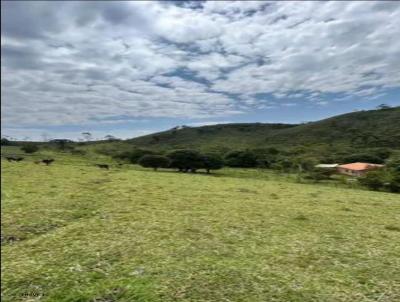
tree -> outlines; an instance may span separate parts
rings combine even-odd
[[[378,164],[382,164],[384,161],[385,160],[375,154],[364,153],[360,153],[358,154],[353,154],[344,158],[344,161],[348,163],[355,162],[362,162]]]
[[[298,156],[292,159],[292,168],[294,168],[299,173],[301,173],[305,171],[310,171],[314,170],[315,166],[317,163],[317,161],[315,159],[311,158]]]
[[[389,109],[392,107],[386,104],[381,104],[377,106],[376,109],[380,110]]]
[[[209,153],[211,154],[207,154],[203,155],[203,168],[206,169],[207,173],[210,173],[210,170],[217,170],[222,168],[224,163],[222,158],[218,155]]]
[[[36,144],[30,143],[28,144],[26,144],[21,147],[21,151],[22,150],[26,153],[34,153],[38,151],[39,149],[39,148]]]
[[[153,168],[155,171],[159,168],[168,168],[170,164],[170,159],[164,156],[158,155],[145,155],[138,160],[138,164],[142,166],[143,167],[148,167]]]
[[[256,167],[257,165],[257,157],[253,152],[249,151],[231,151],[225,155],[225,164],[231,167],[245,167],[243,168],[250,167]]]
[[[12,145],[11,141],[4,137],[2,138],[1,139],[1,145],[4,146],[8,146]]]
[[[156,155],[155,152],[151,151],[152,150],[139,149],[135,149],[129,152],[128,153],[128,159],[130,163],[134,164],[138,163],[138,160],[145,155]]]
[[[177,150],[172,152],[167,155],[169,159],[170,157],[171,163],[170,167],[173,168],[179,169],[179,171],[188,172],[189,170],[194,173],[195,173],[197,169],[203,168],[204,165],[203,158],[199,152],[192,150]]]
[[[150,150],[135,148],[135,149],[128,151],[124,151],[117,153],[113,155],[114,158],[120,160],[124,160],[128,161],[133,164],[137,164],[139,159],[145,155],[156,155],[156,153]]]
[[[82,135],[84,140],[88,142],[92,140],[92,134],[89,132],[83,132],[81,133]]]
[[[72,148],[71,143],[73,143],[73,141],[68,139],[53,139],[49,141],[50,143],[55,145],[58,149],[64,151],[68,149],[73,149],[73,146]]]

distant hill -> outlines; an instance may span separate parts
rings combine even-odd
[[[400,148],[400,107],[394,108],[354,112],[333,117],[319,121],[296,125],[286,124],[245,123],[233,124],[223,124],[198,127],[177,127],[166,131],[127,140],[126,142],[137,147],[153,149],[166,149],[189,148],[204,150],[213,150],[259,148],[272,146],[289,147],[303,145],[307,146],[319,144],[326,144],[334,146],[344,146],[364,148],[369,147],[383,147]]]

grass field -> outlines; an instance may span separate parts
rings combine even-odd
[[[132,301],[290,301],[350,301],[400,302],[400,195],[317,185],[298,184],[276,177],[245,177],[236,170],[222,170],[214,175],[184,174],[164,171],[156,172],[131,166],[107,171],[72,161],[47,167],[28,162],[10,163],[2,161],[2,301],[91,301],[95,302]]]

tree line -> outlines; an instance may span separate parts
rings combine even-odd
[[[162,157],[147,157],[146,161],[152,160],[154,162],[160,161],[161,168],[169,160],[174,167],[185,169],[184,165],[179,167],[176,163],[184,159],[189,168],[188,171],[192,169],[199,169],[205,162],[213,160],[220,162],[225,166],[243,168],[267,168],[286,172],[305,171],[312,169],[316,164],[323,163],[340,163],[365,162],[379,164],[385,163],[392,154],[391,149],[381,148],[356,153],[351,150],[349,152],[330,150],[331,152],[324,154],[324,150],[316,151],[317,154],[309,153],[307,148],[300,147],[289,150],[284,150],[273,147],[265,148],[241,150],[233,150],[222,153],[218,151],[202,153],[198,151],[185,149],[167,152],[136,148],[123,152],[113,150],[99,151],[104,154],[109,155],[116,159],[121,160],[128,161],[133,164],[138,164],[140,159],[146,155],[153,155]]]
[[[115,149],[96,151],[111,156],[116,159],[154,169],[165,168],[175,169],[181,172],[189,172],[194,173],[201,169],[211,174],[211,171],[220,169],[225,166],[237,168],[265,168],[287,173],[296,173],[300,179],[309,180],[316,182],[330,180],[334,171],[315,168],[318,163],[339,163],[362,162],[385,164],[385,168],[370,172],[358,179],[360,184],[373,190],[400,192],[400,161],[395,151],[389,148],[381,148],[365,149],[361,152],[356,152],[352,149],[340,148],[331,148],[327,150],[322,147],[313,146],[313,153],[310,153],[310,148],[306,146],[300,146],[290,149],[278,149],[274,147],[242,150],[234,150],[223,152],[207,152],[203,153],[196,150],[184,149],[167,152],[136,148],[120,152],[117,145]],[[77,144],[67,140],[54,140],[46,144],[42,143],[22,142],[17,145],[26,153],[35,153],[41,148],[54,148],[61,151],[82,155],[86,151],[73,147]],[[1,145],[9,145],[9,141],[4,140]]]
[[[193,150],[177,150],[171,152],[164,156],[163,155],[149,154],[144,155],[138,159],[137,163],[144,167],[153,168],[155,171],[159,168],[169,168],[176,169],[181,172],[190,172],[194,173],[198,170],[203,169],[209,174],[212,170],[216,170],[221,169],[224,165],[223,159],[219,155],[210,153],[208,154],[203,154],[197,151]]]

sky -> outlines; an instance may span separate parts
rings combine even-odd
[[[58,138],[81,139],[81,132],[90,132],[95,140],[110,135],[125,139],[168,129],[180,125],[197,126],[210,124],[244,122],[285,123],[297,123],[316,120],[352,111],[373,109],[382,103],[394,106],[400,106],[400,2],[391,1],[317,2],[218,1],[202,2],[180,1],[147,2],[133,1],[48,1],[1,1],[1,98],[2,136],[28,140],[43,140]]]

